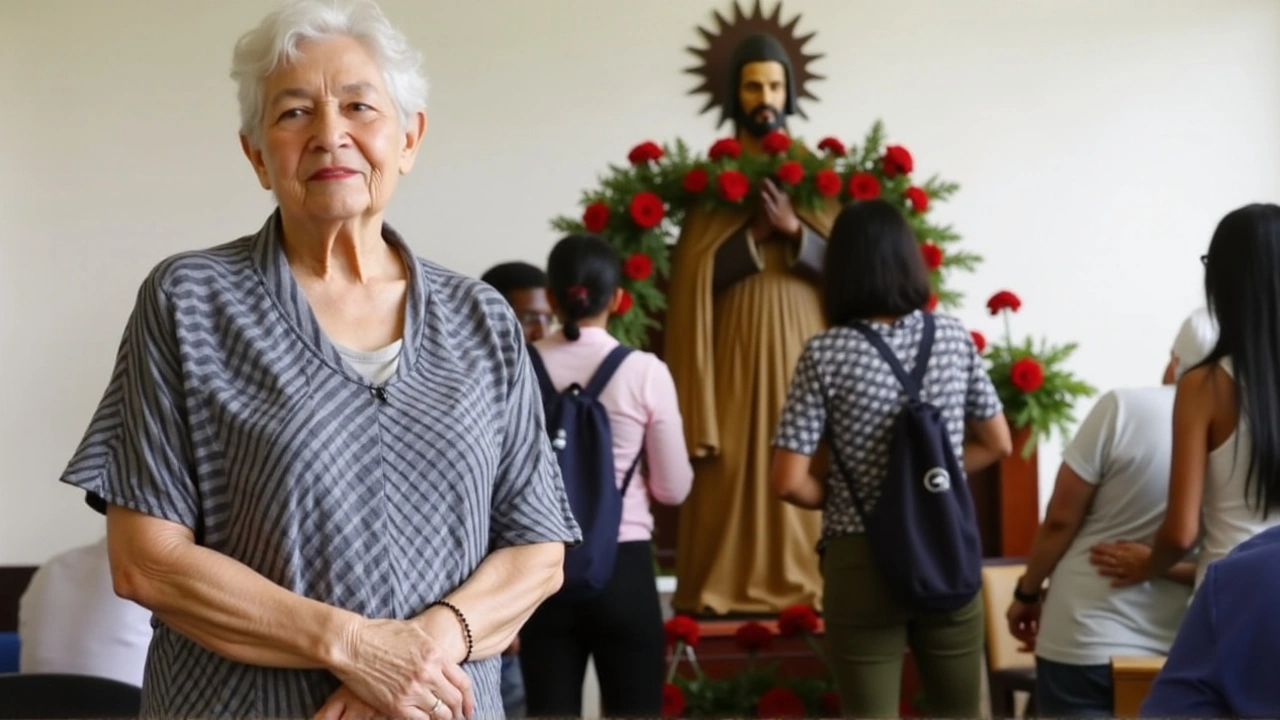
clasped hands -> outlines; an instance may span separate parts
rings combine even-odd
[[[471,680],[459,665],[448,658],[444,647],[414,620],[365,620],[355,625],[344,640],[344,657],[333,672],[343,684],[325,703],[315,716],[315,720],[372,720],[376,718],[390,718],[410,720],[464,720],[475,715],[475,701]]]
[[[759,210],[750,226],[751,237],[758,243],[765,242],[777,233],[797,243],[801,237],[802,227],[801,222],[795,211],[789,196],[777,187],[772,180],[765,179],[758,195]]]

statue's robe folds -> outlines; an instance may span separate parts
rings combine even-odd
[[[677,587],[672,606],[679,612],[694,614],[773,613],[796,603],[821,607],[822,584],[816,547],[820,531],[820,513],[782,503],[770,487],[769,478],[772,439],[795,365],[807,339],[826,329],[818,285],[828,233],[841,206],[833,200],[814,212],[796,211],[805,227],[800,244],[773,239],[758,246],[748,236],[749,210],[691,208],[673,252],[665,340],[665,359],[673,374],[695,473],[692,490],[680,511],[676,558]]]

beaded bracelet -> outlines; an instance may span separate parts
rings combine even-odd
[[[461,625],[464,633],[466,644],[466,654],[461,663],[465,663],[469,660],[472,654],[473,644],[473,639],[471,630],[469,624],[461,610],[453,604],[445,600],[437,600],[427,607],[441,606],[450,610],[454,613]]]

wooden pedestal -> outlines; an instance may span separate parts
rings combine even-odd
[[[1038,478],[1038,453],[1033,451],[1028,459],[1021,456],[1030,432],[1024,428],[1013,431],[1014,453],[990,468],[969,477],[969,484],[975,507],[985,558],[1024,557],[1030,554],[1031,546],[1039,521]]]

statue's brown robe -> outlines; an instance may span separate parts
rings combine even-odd
[[[794,368],[807,339],[826,329],[816,277],[798,271],[796,247],[775,240],[762,245],[754,261],[763,266],[716,294],[716,252],[729,242],[749,243],[742,230],[751,217],[749,211],[694,208],[688,213],[674,251],[663,353],[674,379],[695,474],[692,490],[680,511],[676,561],[677,587],[672,606],[680,613],[773,613],[798,602],[821,608],[821,578],[816,548],[820,531],[820,513],[782,503],[769,484],[771,442]],[[807,230],[826,239],[840,207],[834,200],[813,213],[796,210]],[[812,257],[815,244],[807,237],[799,254]]]

